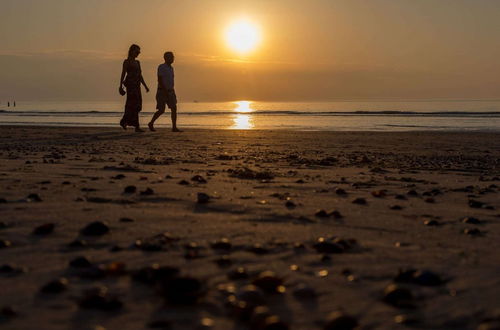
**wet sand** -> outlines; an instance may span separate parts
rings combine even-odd
[[[402,329],[410,327],[433,329],[498,329],[500,320],[500,193],[500,133],[448,133],[418,132],[398,133],[189,130],[177,134],[162,130],[140,134],[107,128],[0,127],[0,327],[7,329],[346,329]]]

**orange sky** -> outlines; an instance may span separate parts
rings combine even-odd
[[[122,61],[130,44],[137,43],[142,47],[141,61],[146,80],[152,88],[156,88],[155,70],[165,50],[173,50],[178,58],[175,64],[177,92],[181,101],[201,100],[219,101],[240,99],[293,101],[379,98],[418,99],[441,98],[500,98],[500,2],[492,0],[262,0],[155,0],[141,1],[119,0],[1,0],[0,5],[0,99],[37,100],[119,100],[116,92]],[[237,17],[245,17],[259,23],[263,39],[257,50],[244,57],[231,50],[223,39],[225,28]]]

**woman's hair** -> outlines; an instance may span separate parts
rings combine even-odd
[[[128,54],[128,58],[132,57],[132,52],[136,50],[140,50],[140,47],[136,44],[132,44],[129,49]]]

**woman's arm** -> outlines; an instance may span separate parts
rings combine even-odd
[[[147,93],[148,91],[149,93],[149,89],[143,78],[142,73],[142,68],[141,70],[141,82],[145,88]],[[139,64],[139,68],[140,67],[140,63],[138,60]]]
[[[122,72],[121,74],[119,88],[121,89],[123,85],[127,67],[127,62],[128,64],[127,60],[124,60],[122,68]]]

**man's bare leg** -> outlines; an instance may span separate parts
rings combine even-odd
[[[151,132],[152,131],[156,131],[154,127],[154,123],[165,111],[165,109],[157,109],[159,110],[155,112],[148,126]]]
[[[178,129],[176,124],[177,120],[177,106],[173,106],[175,107],[171,108],[171,113],[172,127],[172,131],[175,132],[180,132],[182,131]]]

